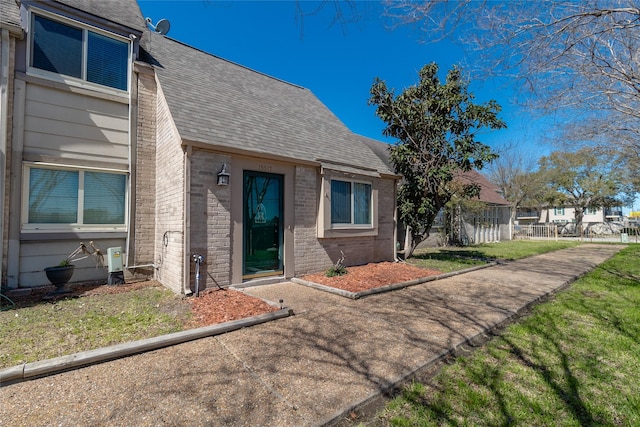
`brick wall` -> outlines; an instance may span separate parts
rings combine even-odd
[[[324,271],[333,265],[341,256],[341,251],[345,256],[344,264],[349,265],[357,265],[381,261],[392,261],[395,255],[394,244],[394,181],[390,179],[373,179],[373,187],[378,190],[378,236],[372,236],[317,239],[317,222],[320,179],[316,168],[297,166],[296,170],[295,191],[295,231],[294,235],[295,249],[295,275],[298,276],[314,272]]]
[[[155,188],[156,206],[155,219],[156,217],[155,246],[156,261],[159,265],[157,272],[157,279],[175,292],[179,293],[183,292],[183,267],[185,258],[189,254],[183,254],[184,238],[183,233],[185,205],[184,192],[184,156],[179,137],[160,87],[158,85],[157,96],[156,160],[156,183]]]
[[[199,150],[194,150],[191,157],[191,201],[190,224],[191,254],[195,253],[203,255],[206,261],[200,267],[201,275],[199,289],[216,286],[211,277],[221,286],[231,285],[231,215],[230,211],[231,201],[230,186],[217,186],[217,175],[225,162],[229,171],[231,167],[231,156]],[[195,264],[191,263],[191,278],[195,273]]]
[[[156,135],[157,85],[152,71],[142,70],[138,75],[136,159],[135,172],[135,200],[131,201],[135,203],[134,224],[134,229],[131,236],[133,243],[133,257],[129,258],[130,265],[146,265],[156,261],[155,252],[155,242],[156,178]],[[145,268],[145,272],[154,271]]]

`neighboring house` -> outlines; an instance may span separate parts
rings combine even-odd
[[[482,174],[474,170],[462,173],[455,179],[465,184],[475,184],[480,186],[479,201],[483,202],[485,206],[480,212],[462,212],[458,224],[454,224],[454,228],[457,232],[464,243],[476,243],[494,242],[512,239],[512,232],[511,213],[512,205],[500,193],[498,187],[493,184]]]
[[[478,211],[470,212],[459,212],[450,227],[453,235],[447,238],[462,244],[493,242],[512,239],[511,204],[500,193],[498,187],[493,184],[483,175],[477,171],[473,170],[468,172],[459,173],[455,179],[464,185],[475,184],[480,187],[480,193],[477,199],[484,206]],[[378,141],[369,140],[364,141],[388,167],[393,170],[389,155],[389,145]],[[436,235],[445,228],[445,215],[441,212],[434,224],[430,237],[424,245],[438,245],[446,243],[441,236]],[[403,247],[406,228],[399,220],[398,229],[398,246]]]
[[[344,253],[347,266],[395,259],[395,190],[398,176],[366,146],[367,138],[354,134],[308,90],[243,67],[150,31],[135,0],[102,1],[21,1],[21,11],[12,0],[0,0],[2,33],[2,98],[2,142],[7,157],[3,165],[3,224],[2,283],[10,288],[46,285],[43,268],[57,263],[82,241],[92,240],[101,248],[122,247],[127,272],[150,275],[177,293],[190,293],[194,285],[194,255],[203,255],[200,289],[216,284],[224,286],[262,279],[280,279],[328,269]],[[71,281],[105,280],[106,273],[81,260]]]
[[[525,208],[519,209],[516,215],[516,219],[519,225],[534,224],[563,224],[575,222],[575,209],[572,207],[561,207],[545,207],[537,209],[529,208]],[[586,225],[590,224],[614,221],[622,221],[623,217],[622,212],[622,208],[618,207],[606,208],[596,208],[590,207],[585,210],[582,223]]]

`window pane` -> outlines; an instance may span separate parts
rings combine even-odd
[[[127,90],[128,58],[128,44],[93,32],[88,32],[88,39],[87,78],[88,81],[104,85],[123,90]]]
[[[33,67],[57,73],[80,78],[82,77],[82,30],[65,25],[36,15],[34,18],[32,64]]]
[[[331,224],[347,224],[351,223],[351,182],[337,181],[331,180]]]
[[[78,191],[78,172],[55,170],[50,170],[34,168],[30,169],[29,188],[29,223],[58,223],[71,224],[77,222]]]
[[[362,183],[354,183],[354,224],[371,224],[371,185]]]
[[[125,175],[93,172],[84,172],[84,224],[124,224],[125,220],[125,207],[126,179]]]

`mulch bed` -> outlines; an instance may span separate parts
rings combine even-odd
[[[348,274],[340,276],[328,277],[323,273],[317,273],[304,276],[300,279],[351,292],[359,292],[384,286],[437,275],[442,274],[440,271],[420,268],[403,262],[379,262],[359,266],[347,267]]]

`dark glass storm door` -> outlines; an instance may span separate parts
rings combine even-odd
[[[283,274],[283,176],[253,171],[244,171],[243,208],[243,279],[249,279],[263,276]]]

